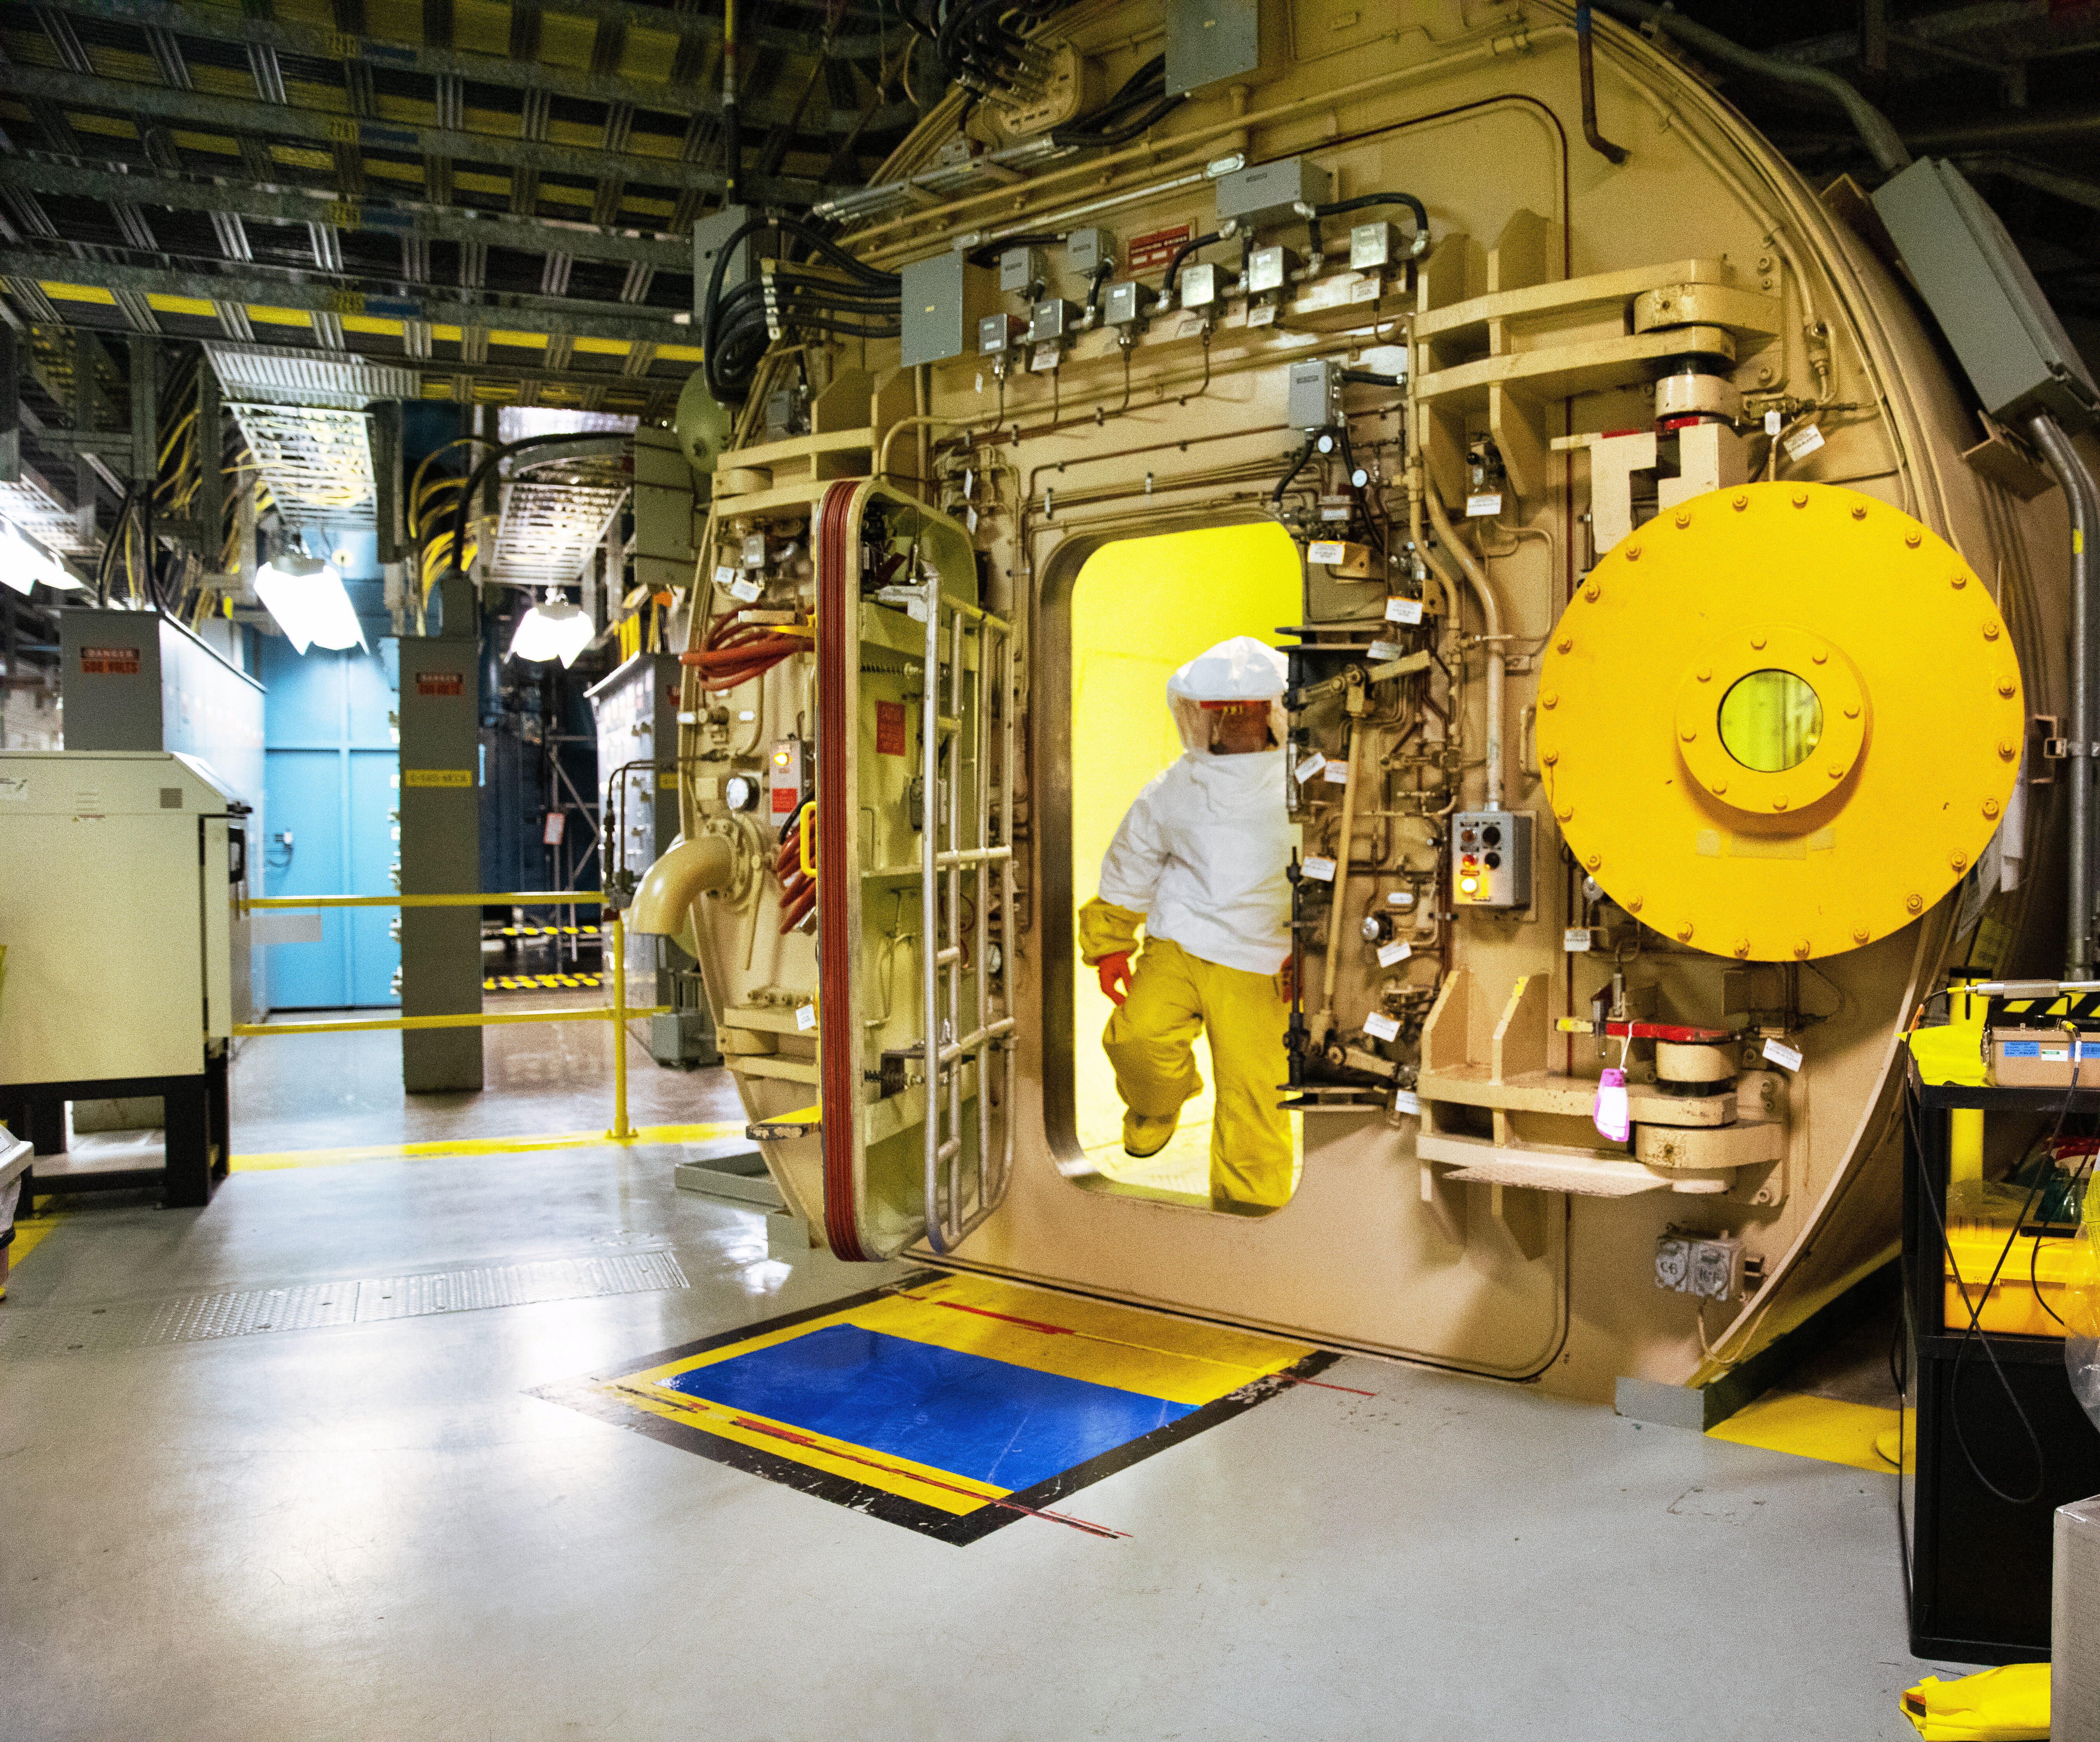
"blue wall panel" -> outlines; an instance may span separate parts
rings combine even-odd
[[[397,759],[388,715],[396,703],[386,650],[294,652],[283,638],[272,637],[262,641],[261,673],[268,688],[267,732],[269,815],[264,893],[272,896],[342,893],[377,895],[391,893],[390,871],[395,855],[390,813],[397,808]],[[391,984],[399,952],[390,933],[393,909],[326,911],[321,942],[271,946],[271,1003],[280,1009],[396,1005]],[[289,851],[276,838],[289,830],[293,837]]]

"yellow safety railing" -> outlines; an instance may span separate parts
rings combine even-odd
[[[629,1007],[625,998],[624,927],[620,909],[613,909],[611,948],[613,1003],[606,1008],[499,1013],[448,1014],[397,1018],[233,1025],[235,1035],[257,1037],[381,1030],[411,1030],[580,1021],[607,1021],[615,1024],[615,1120],[606,1137],[617,1142],[633,1142],[638,1135],[628,1119],[625,1024],[633,1017],[668,1013],[673,1006]],[[253,897],[242,903],[243,910],[322,908],[602,905],[606,898],[602,891],[417,895]]]

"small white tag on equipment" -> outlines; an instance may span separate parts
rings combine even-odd
[[[1811,455],[1824,445],[1824,438],[1818,425],[1811,424],[1784,441],[1784,447],[1789,460],[1799,461]]]
[[[1339,540],[1315,540],[1308,546],[1308,560],[1314,563],[1327,565],[1339,564],[1345,560],[1345,544]]]
[[[1423,620],[1423,606],[1420,599],[1394,596],[1388,599],[1385,612],[1387,620],[1405,624],[1418,624]]]
[[[1322,769],[1322,778],[1327,783],[1345,786],[1348,778],[1348,765],[1345,762],[1328,761]]]
[[[714,572],[714,581],[717,585],[726,589],[731,587],[737,579],[739,571],[730,565],[718,565]]]
[[[817,1012],[814,1003],[799,1005],[794,1012],[798,1031],[805,1032],[815,1028],[817,1021]]]
[[[1365,1034],[1381,1041],[1390,1042],[1396,1039],[1399,1031],[1399,1024],[1396,1019],[1382,1012],[1374,1012],[1365,1017],[1363,1026]]]
[[[733,581],[727,589],[733,598],[745,602],[755,602],[760,596],[762,589],[759,582],[754,579],[745,577]]]
[[[1789,1071],[1798,1071],[1803,1061],[1803,1052],[1775,1039],[1767,1039],[1762,1043],[1762,1052],[1765,1058],[1780,1065]]]
[[[1320,856],[1311,856],[1304,860],[1302,868],[1304,875],[1311,880],[1330,883],[1335,878],[1336,868],[1335,859]]]
[[[1323,753],[1314,751],[1298,763],[1295,769],[1295,778],[1301,785],[1316,778],[1326,765],[1326,759]]]
[[[1566,928],[1564,933],[1564,949],[1566,953],[1589,953],[1594,947],[1593,933],[1587,928]]]
[[[1764,413],[1763,422],[1764,432],[1769,436],[1776,438],[1782,431],[1784,421],[1781,413],[1776,409],[1769,409]]]
[[[1396,1090],[1394,1096],[1392,1110],[1399,1114],[1418,1115],[1421,1110],[1421,1103],[1418,1092],[1405,1090]]]
[[[1368,650],[1369,655],[1374,661],[1388,661],[1399,659],[1403,656],[1404,650],[1398,644],[1382,640],[1374,640],[1370,645]]]
[[[1404,942],[1394,942],[1381,946],[1377,952],[1377,961],[1381,967],[1392,967],[1408,959],[1412,955],[1411,946]]]
[[[1469,518],[1489,517],[1500,514],[1502,505],[1502,497],[1499,492],[1483,492],[1470,495],[1467,497],[1466,513]]]

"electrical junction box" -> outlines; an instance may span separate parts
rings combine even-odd
[[[2001,421],[2015,425],[2037,412],[2054,416],[2074,432],[2093,421],[2100,390],[2001,222],[1959,171],[1944,161],[1921,159],[1885,183],[1873,196],[1874,208],[1895,243],[1917,287],[1948,337],[1986,410]]]
[[[730,236],[753,215],[749,205],[735,205],[695,220],[692,229],[694,251],[694,315],[696,322],[702,318],[707,291],[721,246]],[[751,244],[758,238],[756,234],[735,243],[721,284],[724,291],[743,283],[749,277],[753,262]]]
[[[905,263],[901,269],[901,366],[907,368],[950,360],[964,355],[976,332],[977,322],[991,310],[994,295],[987,272],[971,266],[961,254],[951,251]]]
[[[1242,231],[1286,221],[1299,222],[1295,208],[1299,204],[1317,205],[1330,200],[1330,179],[1327,173],[1299,157],[1277,160],[1236,171],[1220,178],[1215,185],[1219,221],[1235,220]]]
[[[1000,256],[999,262],[999,289],[1003,293],[1027,295],[1035,286],[1043,282],[1046,276],[1043,252],[1038,247],[1022,246],[1005,250]]]
[[[1318,359],[1297,361],[1290,367],[1287,387],[1287,418],[1291,426],[1308,432],[1334,426],[1342,420],[1342,366],[1333,359]]]
[[[788,736],[775,742],[769,757],[768,777],[770,797],[768,814],[776,826],[794,814],[807,793],[805,745],[800,737]]]
[[[1377,272],[1390,264],[1392,256],[1392,225],[1388,221],[1376,220],[1352,226],[1350,235],[1349,267],[1352,271]]]
[[[1170,0],[1166,7],[1165,90],[1173,95],[1229,81],[1252,85],[1280,73],[1287,53],[1286,7],[1274,0]]]
[[[1476,811],[1456,813],[1452,821],[1453,902],[1454,907],[1526,908],[1531,902],[1533,816],[1529,812]]]
[[[1096,227],[1077,229],[1070,232],[1065,240],[1067,268],[1076,273],[1091,274],[1114,263],[1115,258],[1115,240],[1109,231]]]
[[[1178,279],[1180,301],[1184,308],[1207,307],[1219,300],[1220,291],[1219,268],[1213,264],[1203,263],[1185,267]]]
[[[1255,249],[1249,257],[1245,288],[1250,294],[1285,289],[1291,271],[1301,262],[1295,251],[1279,245]]]
[[[1061,342],[1076,331],[1078,311],[1074,305],[1063,299],[1053,298],[1038,302],[1031,308],[1027,332],[1028,342],[1032,345]]]
[[[1141,285],[1134,280],[1111,284],[1107,289],[1103,303],[1105,324],[1114,328],[1134,325],[1142,318]]]
[[[999,355],[1017,346],[1027,333],[1027,323],[1010,314],[1000,313],[985,316],[977,323],[977,349],[980,355]]]

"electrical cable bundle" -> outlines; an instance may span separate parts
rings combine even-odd
[[[799,637],[779,633],[770,627],[743,622],[743,611],[726,613],[710,626],[700,648],[680,654],[682,664],[698,668],[699,689],[710,693],[722,693],[758,677],[800,651],[803,644]]]
[[[1028,70],[1026,55],[1029,40],[1022,28],[1040,24],[1062,7],[1064,0],[933,0],[933,25],[930,31],[915,18],[915,26],[932,37],[954,81],[977,98],[1024,80]]]
[[[1052,130],[1050,139],[1057,147],[1082,148],[1113,148],[1140,137],[1186,99],[1187,93],[1165,93],[1165,57],[1163,53],[1142,65],[1101,108],[1083,118]]]
[[[773,343],[792,331],[821,333],[842,337],[894,337],[902,332],[901,277],[867,267],[806,222],[783,215],[756,217],[737,227],[718,247],[702,305],[702,342],[708,389],[721,402],[741,399],[749,389],[761,359]],[[778,232],[783,254],[790,240],[815,257],[801,269],[782,265],[726,289],[723,283],[732,254],[748,239],[765,232]],[[839,277],[810,271],[820,262],[836,269]]]

